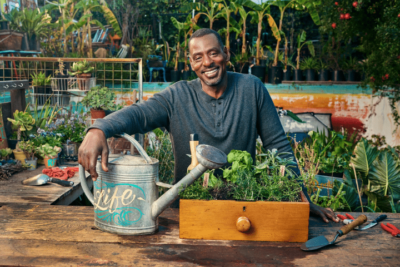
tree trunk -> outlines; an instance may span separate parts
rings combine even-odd
[[[285,65],[284,67],[286,73],[288,61],[288,42],[286,37],[285,40]]]
[[[279,50],[280,40],[277,40],[277,44],[275,52],[275,56],[273,66],[277,66],[278,64]],[[282,12],[281,10],[281,16],[279,26],[279,31],[281,31],[282,27],[283,18],[284,10],[284,8]]]
[[[128,34],[129,26],[129,16],[130,16],[132,12],[132,8],[133,8],[131,4],[128,4],[127,6],[127,10],[125,11],[128,11],[123,14],[122,34],[121,40],[121,44],[125,44],[124,45],[128,42],[128,38],[129,32]]]
[[[174,70],[177,71],[178,71],[178,67],[179,55],[179,39],[178,39],[176,47],[176,59],[175,66]]]
[[[296,69],[298,70],[300,67],[300,54],[301,48],[298,48],[297,51],[297,60],[296,58],[297,64]]]
[[[213,25],[213,19],[210,19],[210,29],[212,29]]]
[[[228,10],[227,12],[227,28],[226,41],[226,45],[227,51],[230,51],[230,39],[229,41],[230,35],[230,19],[229,21],[230,16],[230,12]]]
[[[90,18],[89,16],[87,23],[88,41],[88,45],[89,51],[88,56],[89,58],[93,58],[92,44],[91,33]]]
[[[242,47],[242,55],[243,57],[246,52],[246,23],[244,20],[243,27],[243,34],[242,38],[243,42]]]
[[[260,65],[260,42],[261,38],[262,24],[262,15],[261,17],[259,13],[258,33],[258,35],[256,47],[257,51],[256,52],[256,65]]]

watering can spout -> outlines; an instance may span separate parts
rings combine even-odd
[[[205,172],[209,169],[216,169],[220,168],[227,163],[227,157],[225,153],[214,147],[206,145],[200,145],[196,147],[196,156],[199,163],[193,170],[184,177],[170,189],[159,198],[152,204],[152,218],[155,220],[174,200],[178,198],[180,192],[184,190],[188,186],[191,184]]]

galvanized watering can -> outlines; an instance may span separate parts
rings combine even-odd
[[[188,174],[173,186],[164,184],[159,182],[158,173],[158,167],[159,163],[157,159],[150,158],[145,151],[134,138],[126,134],[120,135],[130,141],[136,148],[141,155],[109,155],[108,172],[104,172],[101,167],[101,163],[99,159],[96,168],[99,175],[98,179],[94,183],[93,195],[89,189],[86,180],[85,172],[81,164],[79,167],[81,184],[86,195],[92,203],[94,207],[94,213],[95,225],[102,230],[123,235],[142,235],[155,233],[158,229],[158,217],[162,211],[168,207],[178,196],[179,192],[191,184],[207,170],[221,168],[226,162],[227,158],[225,153],[211,146],[205,145],[198,145],[196,149],[196,154],[199,164]],[[170,187],[171,188],[158,199],[158,186]]]

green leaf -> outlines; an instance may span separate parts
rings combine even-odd
[[[351,161],[356,169],[357,171],[361,171],[362,172],[367,176],[369,172],[372,165],[372,164],[377,157],[379,153],[378,149],[374,146],[370,145],[366,139],[362,138],[357,144],[354,150],[355,157],[352,158]]]
[[[372,193],[376,193],[382,196],[392,195],[394,199],[400,199],[400,167],[398,163],[389,152],[385,151],[379,155],[378,159],[374,161],[370,170],[367,178],[370,180],[371,190]]]

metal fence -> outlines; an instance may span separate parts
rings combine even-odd
[[[138,58],[128,58],[124,59],[114,58],[87,58],[85,60],[91,63],[94,68],[92,75],[95,80],[95,85],[105,86],[113,90],[122,91],[131,91],[135,88],[139,93],[138,97],[141,102],[143,98],[142,77],[142,59]],[[13,80],[28,80],[32,83],[32,75],[45,74],[46,77],[51,76],[53,80],[64,79],[70,70],[74,62],[82,61],[84,59],[78,58],[18,57],[0,57],[0,81]],[[27,97],[28,103],[42,105],[50,98],[49,102],[61,106],[72,106],[70,102],[78,103],[82,98],[87,90],[80,92],[74,88],[70,90],[60,90],[49,84],[48,86],[32,87]]]

